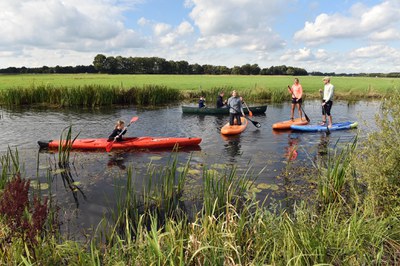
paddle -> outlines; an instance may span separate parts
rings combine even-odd
[[[247,109],[248,109],[249,115],[251,118],[253,115],[253,113],[252,112],[244,101],[243,102],[244,104]]]
[[[261,124],[259,122],[251,120],[251,119],[246,116],[244,116],[245,118],[251,122],[252,122],[252,123],[255,127],[260,128],[261,126]],[[234,108],[228,105],[229,107],[230,108],[231,108],[235,111],[239,113],[239,111],[238,111]]]
[[[305,112],[302,106],[302,104],[299,104],[301,109],[304,114],[307,121],[308,122],[310,122],[310,120],[306,113]],[[294,97],[293,91],[292,91],[290,86],[288,84],[288,88]]]
[[[113,145],[117,138],[121,136],[124,131],[126,131],[129,126],[133,123],[138,120],[138,117],[132,117],[132,120],[131,118],[130,122],[119,135],[115,137],[113,141],[109,142],[106,147],[106,152],[110,152],[113,146]]]

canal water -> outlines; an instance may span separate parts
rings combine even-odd
[[[107,137],[112,131],[116,121],[122,119],[128,122],[134,116],[138,116],[139,120],[130,126],[125,136],[200,137],[202,141],[196,149],[188,148],[177,153],[178,160],[182,165],[190,158],[194,171],[191,178],[201,183],[202,169],[207,168],[221,171],[234,165],[238,168],[239,175],[251,168],[250,175],[257,176],[255,192],[260,199],[268,197],[280,200],[288,197],[287,180],[281,176],[290,161],[291,166],[313,167],[313,161],[322,149],[344,143],[350,143],[356,135],[363,139],[374,127],[374,117],[379,111],[380,101],[361,101],[353,103],[336,101],[332,109],[334,122],[347,121],[359,121],[358,130],[333,131],[328,135],[324,133],[300,133],[289,131],[272,131],[272,123],[290,119],[290,103],[269,104],[265,114],[255,116],[251,119],[260,123],[262,127],[256,128],[251,122],[242,134],[226,138],[220,134],[220,129],[228,120],[228,116],[182,114],[181,104],[154,108],[122,107],[91,109],[54,109],[26,107],[15,109],[0,108],[0,155],[4,156],[9,148],[14,152],[18,150],[19,159],[26,177],[32,179],[32,184],[47,183],[41,186],[41,192],[45,195],[51,190],[54,197],[61,208],[64,230],[72,236],[79,234],[83,229],[94,228],[115,206],[116,184],[125,182],[128,168],[133,168],[135,185],[139,187],[147,182],[145,173],[150,164],[156,166],[165,166],[174,154],[169,150],[120,150],[88,152],[80,151],[72,151],[70,157],[70,171],[67,175],[57,168],[58,152],[46,151],[39,151],[37,140],[59,139],[63,129],[71,125],[73,137],[79,133],[79,138],[94,138]],[[321,107],[319,101],[309,101],[303,106],[312,123],[321,122]],[[296,153],[290,152],[295,148]]]

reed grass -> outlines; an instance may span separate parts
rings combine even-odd
[[[247,102],[282,102],[290,99],[290,95],[287,91],[287,85],[292,83],[293,76],[239,76],[231,75],[227,76],[191,75],[35,75],[21,75],[9,76],[5,75],[3,79],[11,79],[6,84],[0,83],[0,103],[9,106],[15,106],[33,104],[67,107],[71,106],[92,108],[98,106],[108,106],[116,104],[156,105],[172,103],[182,100],[197,102],[200,95],[205,96],[209,103],[214,102],[219,92],[224,91],[228,97],[234,88]],[[332,82],[335,86],[335,99],[354,101],[362,99],[376,98],[380,99],[389,95],[400,87],[400,80],[393,78],[345,77],[333,77]],[[311,99],[320,98],[319,91],[323,86],[321,77],[306,76],[300,78],[304,91],[304,98]]]
[[[164,104],[176,101],[180,99],[180,94],[178,90],[159,85],[145,85],[142,87],[134,87],[127,89],[115,86],[97,85],[87,85],[72,87],[55,87],[51,85],[41,85],[24,88],[22,87],[11,88],[0,91],[0,103],[10,107],[14,106],[29,105],[41,105],[63,107],[86,107],[91,108],[99,106],[109,106],[119,104],[157,105]]]

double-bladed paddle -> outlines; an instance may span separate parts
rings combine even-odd
[[[127,130],[128,127],[133,123],[138,120],[138,119],[137,115],[136,117],[132,117],[132,119],[131,119],[129,124],[122,130],[120,134],[115,137],[114,140],[109,142],[106,147],[106,152],[110,152],[113,146],[113,145],[117,138],[118,138],[123,135],[122,134],[122,133]]]
[[[302,104],[299,104],[301,109],[304,114],[307,121],[308,122],[310,122],[310,120],[306,113],[305,112],[303,108]],[[294,96],[293,92],[290,86],[288,84],[288,88],[292,94]]]

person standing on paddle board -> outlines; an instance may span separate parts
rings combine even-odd
[[[322,104],[322,120],[321,125],[325,125],[326,123],[326,117],[328,117],[328,128],[332,128],[332,121],[331,110],[333,103],[334,89],[334,85],[330,83],[330,77],[325,77],[323,78],[324,86],[324,90],[320,89],[319,92],[323,95]]]
[[[302,99],[303,90],[298,78],[294,78],[294,83],[291,88],[288,85],[288,90],[292,97],[291,112],[291,119],[293,122],[294,118],[294,111],[295,107],[297,107],[299,116],[302,120],[302,113],[301,109]]]
[[[232,96],[228,99],[228,103],[227,104],[230,109],[229,111],[230,115],[230,119],[229,121],[230,125],[234,125],[234,121],[236,118],[237,125],[241,125],[241,115],[245,116],[244,115],[244,113],[242,105],[242,101],[240,97],[238,95],[235,89],[232,92]]]
[[[117,141],[122,141],[122,135],[124,135],[127,131],[126,127],[125,129],[125,125],[124,121],[120,120],[118,120],[113,131],[109,137],[108,136],[108,141],[113,141],[115,139]]]

